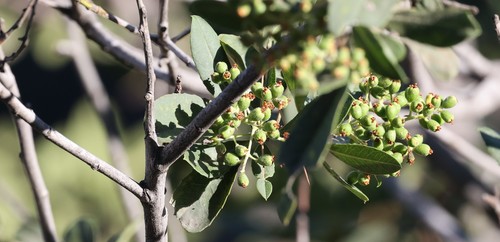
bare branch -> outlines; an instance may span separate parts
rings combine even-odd
[[[175,43],[186,36],[190,33],[191,29],[190,27],[187,28],[175,36],[170,39]]]
[[[160,0],[160,8],[158,28],[159,44],[161,53],[160,58],[160,65],[164,68],[168,68],[170,75],[170,80],[171,84],[175,85],[176,80],[178,77],[177,68],[178,70],[178,64],[176,60],[172,55],[169,50],[167,46],[167,40],[169,40],[169,35],[168,30],[169,32],[168,13],[168,0]]]
[[[42,134],[47,139],[61,148],[84,162],[94,170],[98,171],[126,189],[139,198],[142,199],[144,194],[142,187],[132,179],[123,173],[70,140],[54,129],[37,116],[33,111],[29,109],[3,85],[0,85],[0,98],[9,108],[15,115],[31,125],[36,130]]]
[[[497,34],[497,38],[499,39],[500,42],[500,18],[496,13],[494,16],[494,20],[495,30]]]
[[[117,125],[117,121],[112,111],[111,102],[91,57],[85,41],[85,37],[79,29],[77,24],[71,21],[67,21],[68,25],[68,35],[70,39],[70,44],[64,53],[70,56],[74,60],[77,71],[86,93],[105,127],[107,134],[107,140],[109,153],[112,161],[115,167],[126,174],[132,174],[128,165],[128,158],[123,144],[121,140]],[[119,191],[125,212],[130,222],[135,221],[142,216],[142,212],[139,202],[133,198],[131,194],[121,187],[119,187]],[[142,229],[136,233],[136,241],[144,241],[144,235],[143,226],[141,226]]]
[[[49,197],[49,193],[44,181],[38,161],[32,130],[29,124],[12,113],[15,123],[20,146],[20,157],[24,168],[28,177],[32,191],[34,196],[41,227],[44,239],[47,242],[53,242],[57,241],[56,228]],[[7,86],[10,91],[19,98],[20,94],[15,77],[11,71],[9,65],[4,65],[4,72],[0,72],[0,83],[5,86]],[[2,50],[0,48],[0,58],[4,57]]]

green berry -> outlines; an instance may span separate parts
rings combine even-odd
[[[272,139],[277,139],[279,138],[281,134],[279,130],[273,130],[275,131],[268,132],[268,137]]]
[[[253,138],[255,140],[260,144],[262,145],[262,144],[266,142],[267,138],[267,133],[264,131],[260,129],[259,129],[254,133]]]
[[[412,147],[415,147],[423,143],[423,136],[419,134],[416,134],[418,135],[414,135],[408,142],[408,145]]]
[[[380,117],[386,117],[386,105],[385,105],[381,102],[377,102],[379,103],[374,103],[373,106],[373,111]]]
[[[407,129],[403,127],[399,128],[395,128],[396,134],[396,138],[402,140],[407,139],[409,133]]]
[[[221,83],[223,81],[222,74],[217,73],[219,72],[214,72],[211,76],[213,82],[217,84]]]
[[[269,88],[265,87],[262,89],[261,96],[260,98],[265,101],[271,101],[273,99],[273,95],[271,90]]]
[[[262,121],[266,121],[270,119],[271,118],[272,112],[271,108],[267,108],[269,107],[265,108],[262,108],[264,116],[262,120]]]
[[[414,152],[420,155],[425,156],[431,155],[433,152],[429,145],[425,144],[421,144],[419,145],[413,149]]]
[[[431,119],[436,121],[441,125],[445,122],[441,116],[440,114],[432,114]]]
[[[420,100],[415,101],[411,102],[410,106],[410,110],[414,112],[418,113],[422,112],[425,106],[423,102]]]
[[[358,180],[358,184],[363,185],[361,186],[366,186],[370,184],[370,175],[368,174],[363,174],[365,175],[361,175]]]
[[[368,85],[372,88],[378,85],[379,83],[378,77],[374,75],[372,75],[368,77]]]
[[[404,94],[404,92],[402,92],[396,96],[393,100],[393,102],[397,103],[402,107],[406,106],[408,103],[408,102]]]
[[[420,97],[420,90],[416,84],[411,84],[405,91],[405,96],[408,101],[411,102],[418,100]]]
[[[228,70],[228,65],[226,63],[221,61],[222,62],[217,62],[215,68],[216,72],[220,74],[222,74]]]
[[[394,129],[390,129],[385,132],[384,137],[388,144],[389,143],[394,143],[396,139],[396,131]]]
[[[254,109],[249,113],[248,118],[251,121],[262,121],[264,119],[265,115],[261,108],[259,107]]]
[[[360,105],[356,104],[355,106],[353,102],[353,106],[351,106],[350,113],[353,118],[358,120],[363,117],[363,111]]]
[[[433,107],[432,103],[427,103],[429,104],[425,104],[422,113],[425,116],[429,116],[433,114],[435,110],[434,105]]]
[[[360,101],[360,106],[362,110],[362,114],[363,116],[367,115],[370,109],[370,107],[366,102],[362,101]]]
[[[223,72],[222,76],[223,80],[227,82],[231,82],[233,79],[231,77],[231,73],[228,71],[224,71],[226,72]]]
[[[225,154],[224,159],[224,164],[228,166],[235,166],[239,164],[240,164],[241,160],[238,156],[233,153],[228,152],[228,153]]]
[[[365,80],[359,83],[359,88],[361,91],[362,92],[365,94],[369,93],[370,89],[370,87],[367,80]]]
[[[249,179],[245,172],[241,173],[239,173],[237,181],[239,186],[243,188],[246,188],[249,184]]]
[[[386,117],[388,120],[392,120],[398,116],[401,110],[401,106],[399,104],[395,103],[391,103],[386,106]]]
[[[446,97],[443,101],[442,100],[441,107],[447,109],[452,108],[456,105],[458,101],[456,97],[454,96],[450,96]]]
[[[272,97],[275,98],[282,96],[284,92],[284,87],[281,81],[279,81],[275,83],[277,84],[272,85],[270,89],[272,94]]]
[[[403,118],[398,116],[398,117],[395,118],[391,120],[391,125],[395,128],[399,128],[403,127],[405,122]]]
[[[400,154],[405,155],[408,150],[408,147],[405,145],[401,143],[396,143],[393,148],[392,151],[395,153],[402,153]]]
[[[276,130],[279,129],[280,125],[279,124],[276,120],[270,120],[266,122],[265,122],[263,126],[262,127],[263,130],[267,132],[271,132]]]
[[[366,140],[370,138],[371,136],[371,132],[368,131],[362,127],[357,128],[354,132],[354,133],[359,139]]]
[[[432,120],[428,120],[427,124],[427,128],[432,131],[435,132],[439,131],[441,128],[440,124],[436,121],[431,119]]]
[[[341,124],[339,128],[339,132],[340,136],[350,136],[353,132],[352,126],[348,123],[344,123],[342,124]]]
[[[262,82],[255,82],[251,87],[251,91],[254,93],[256,97],[261,98],[262,94],[262,89],[264,88]]]
[[[289,100],[286,96],[282,95],[282,96],[275,98],[272,101],[275,107],[279,110],[281,110],[287,107],[289,102]]]
[[[444,122],[448,123],[452,123],[454,119],[454,115],[450,112],[447,110],[442,110],[440,114],[441,117]]]
[[[403,155],[400,153],[394,153],[390,155],[392,156],[392,157],[397,160],[399,164],[402,164],[403,162]]]
[[[237,104],[240,110],[243,111],[249,108],[252,100],[248,97],[248,96],[244,95],[238,100]]]
[[[428,123],[429,119],[427,118],[420,118],[418,121],[422,128],[427,129],[428,129]]]
[[[240,145],[239,144],[235,146],[235,154],[239,157],[244,157],[248,152],[248,148],[246,146]]]
[[[381,125],[377,125],[375,129],[372,132],[372,134],[376,137],[382,138],[384,136],[385,132],[385,128]]]
[[[379,84],[378,85],[384,88],[389,88],[391,85],[393,81],[391,79],[387,78],[382,78],[379,82]]]
[[[370,94],[373,96],[378,99],[382,99],[388,95],[389,95],[389,91],[379,86],[375,86],[370,89]]]
[[[231,81],[237,78],[241,72],[237,66],[233,66],[229,71],[231,76]]]
[[[221,127],[218,132],[222,137],[222,138],[227,139],[233,136],[234,132],[235,132],[235,128],[230,126],[231,125],[225,125]]]
[[[399,91],[401,87],[401,81],[399,80],[394,80],[388,89],[391,94],[393,94],[399,92]]]
[[[360,119],[360,121],[361,125],[365,128],[369,130],[374,130],[377,124],[376,119],[373,115],[369,114]]]
[[[440,96],[438,95],[434,95],[432,99],[431,98],[431,103],[434,107],[436,109],[440,108],[441,104],[442,104],[442,100]]]
[[[353,63],[354,62],[358,62],[364,59],[365,59],[365,53],[364,49],[356,47],[356,48],[353,49],[351,54],[352,54]]]
[[[221,144],[216,145],[216,152],[220,155],[222,155],[226,153],[227,151],[227,149],[225,145],[221,143]]]
[[[271,166],[274,162],[274,156],[266,154],[265,154],[261,156],[255,161],[259,164],[263,166]]]
[[[332,70],[333,77],[338,80],[342,80],[346,79],[349,75],[350,69],[349,67],[341,65],[336,67]]]
[[[383,150],[384,146],[384,144],[383,140],[379,138],[375,138],[373,142],[373,147],[380,150]]]

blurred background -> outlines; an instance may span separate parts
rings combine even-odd
[[[346,242],[375,241],[451,241],[455,238],[465,241],[497,241],[500,236],[498,220],[494,212],[480,197],[485,193],[494,193],[494,185],[500,185],[500,177],[493,167],[490,171],[462,154],[472,148],[459,142],[464,141],[479,151],[486,151],[477,129],[481,126],[488,126],[500,132],[500,116],[497,97],[491,97],[495,102],[489,110],[478,116],[467,102],[472,95],[489,95],[500,89],[500,75],[487,73],[483,77],[475,70],[467,69],[467,62],[474,59],[466,53],[480,54],[479,58],[492,67],[500,68],[495,59],[500,58],[500,44],[495,33],[492,19],[493,13],[500,13],[500,2],[495,0],[472,1],[460,1],[477,6],[480,10],[476,17],[483,27],[483,34],[471,43],[464,44],[455,49],[461,64],[460,73],[454,80],[440,80],[434,84],[438,92],[458,96],[461,102],[453,111],[457,113],[454,125],[443,131],[444,140],[426,133],[427,141],[436,151],[428,160],[421,159],[403,169],[401,178],[384,180],[382,187],[378,188],[373,184],[363,189],[371,200],[365,204],[341,186],[322,170],[310,173],[311,184],[310,234],[312,241],[342,241]],[[104,127],[85,95],[72,59],[62,53],[68,37],[68,20],[56,10],[40,3],[30,35],[29,47],[11,65],[21,91],[23,101],[44,120],[66,136],[104,160],[109,160]],[[112,182],[35,133],[39,161],[49,191],[59,237],[72,224],[81,218],[90,219],[98,230],[98,241],[105,241],[132,223],[126,219],[117,188]],[[212,225],[200,234],[188,234],[181,229],[174,218],[171,219],[171,234],[178,235],[170,241],[295,241],[295,224],[282,225],[275,209],[280,197],[280,190],[286,181],[286,172],[278,170],[278,174],[271,181],[276,183],[274,193],[267,203],[260,197],[254,187],[243,189],[235,186],[226,206]],[[19,148],[12,120],[4,105],[0,105],[0,241],[41,241],[34,201],[29,184],[19,158]],[[115,114],[119,122],[120,134],[125,145],[131,171],[130,176],[138,181],[143,180],[144,164],[144,149],[142,121],[144,108],[143,101],[146,80],[144,75],[117,62],[94,43],[88,40],[88,45],[100,76],[111,99]],[[187,1],[170,0],[170,35],[176,35],[190,25],[190,15]],[[135,1],[108,0],[95,2],[133,24],[139,23]],[[0,16],[8,27],[17,19],[28,1],[0,0]],[[102,24],[115,34],[137,47],[141,46],[140,38],[101,18]],[[174,187],[188,171],[189,165],[178,162],[171,169],[171,183]],[[152,32],[156,32],[158,1],[146,0]],[[16,50],[19,42],[12,38],[1,46],[7,55]],[[177,43],[185,52],[189,53],[189,35]],[[339,162],[334,160],[334,167],[343,173],[349,170]],[[481,93],[482,83],[490,80],[489,92]],[[159,90],[167,91],[166,84],[159,83]],[[436,62],[447,61],[437,57]],[[22,34],[23,27],[15,33]]]

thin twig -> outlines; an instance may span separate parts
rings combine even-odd
[[[158,27],[159,45],[161,53],[160,56],[160,65],[164,68],[168,68],[170,74],[170,81],[171,85],[176,85],[176,80],[178,76],[177,70],[178,66],[177,60],[173,57],[167,46],[167,41],[169,38],[169,32],[168,9],[168,0],[160,0],[160,7]]]
[[[31,125],[34,129],[41,133],[44,137],[53,143],[77,158],[83,161],[93,169],[106,176],[120,185],[142,200],[144,193],[142,187],[132,179],[123,173],[78,145],[54,129],[37,116],[31,109],[29,109],[3,85],[0,83],[0,98],[9,108],[14,113],[20,118]]]
[[[29,38],[28,35],[31,29],[32,22],[35,15],[35,11],[37,4],[38,0],[31,0],[28,5],[23,11],[23,13],[21,16],[14,24],[5,34],[5,38],[8,38],[12,32],[18,28],[19,26],[23,24],[25,20],[29,17],[27,25],[23,36],[18,39],[21,43],[17,50],[10,55],[4,58],[0,62],[0,70],[2,69],[5,63],[15,60],[19,55],[27,46]]]
[[[113,164],[118,169],[126,174],[131,174],[127,154],[119,133],[117,125],[117,121],[112,111],[111,102],[101,79],[93,62],[86,44],[84,35],[79,29],[77,24],[68,20],[68,35],[70,39],[70,44],[65,52],[68,55],[74,60],[76,68],[85,91],[91,102],[96,112],[104,125],[107,135],[108,150]],[[141,207],[137,200],[133,199],[132,195],[127,191],[119,186],[119,192],[125,212],[130,222],[138,220],[142,215]],[[144,241],[144,236],[143,225],[141,230],[137,231],[136,236],[136,242]]]
[[[175,36],[171,38],[172,42],[176,43],[176,42],[180,40],[186,36],[191,32],[191,28],[189,27],[185,29]]]
[[[496,13],[494,16],[494,21],[495,29],[497,36],[497,37],[500,42],[500,18]]]
[[[56,228],[49,197],[49,193],[42,175],[37,156],[32,130],[29,124],[12,113],[12,116],[15,122],[21,152],[20,157],[28,178],[34,196],[44,241],[49,242],[53,242],[57,241]],[[7,63],[4,67],[4,72],[0,72],[0,83],[8,88],[16,97],[20,98],[20,94],[15,77],[11,71],[9,66]],[[0,58],[4,57],[2,50],[0,48]]]

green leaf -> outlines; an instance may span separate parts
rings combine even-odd
[[[193,57],[195,63],[199,74],[205,85],[213,95],[220,93],[220,87],[217,85],[213,85],[213,83],[209,81],[211,76],[214,72],[214,67],[215,65],[214,60],[216,60],[217,53],[220,47],[221,47],[219,39],[216,32],[212,28],[204,19],[198,16],[194,15],[192,16],[191,31],[191,50]]]
[[[154,113],[156,120],[155,124],[158,137],[159,144],[171,142],[191,121],[203,108],[205,105],[203,99],[198,96],[189,94],[168,94],[158,98],[155,102]]]
[[[457,76],[459,71],[459,59],[451,47],[438,47],[430,45],[424,44],[408,39],[406,39],[405,42],[412,51],[415,54],[421,59],[426,68],[429,72],[436,80],[440,80],[445,81],[450,80]]]
[[[392,37],[386,36],[376,33],[365,27],[358,26],[353,28],[353,37],[356,45],[365,50],[366,56],[370,63],[370,67],[376,72],[382,75],[395,79],[399,79],[405,81],[409,80],[403,69],[399,64],[400,57],[406,55],[405,48],[401,42],[395,41]]]
[[[382,151],[375,148],[364,145],[356,144],[333,144],[331,147],[330,152],[339,159],[348,165],[363,172],[370,174],[390,174],[397,171],[401,169],[401,165],[399,164],[397,160],[390,155]]]
[[[366,196],[360,189],[355,186],[350,184],[337,174],[334,169],[330,166],[329,166],[327,162],[324,162],[323,164],[325,169],[345,188],[348,190],[364,202],[368,202],[369,200],[368,196]]]
[[[393,14],[391,10],[400,0],[379,0],[375,1],[367,0],[331,0],[328,7],[327,19],[329,29],[335,36],[341,36],[348,26],[359,25],[370,27],[384,27]]]
[[[91,220],[83,218],[80,218],[79,220],[68,228],[64,234],[64,241],[67,242],[90,242],[95,241],[96,236],[94,231],[96,226],[94,222]]]
[[[487,127],[480,127],[479,130],[482,138],[487,146],[488,151],[494,159],[496,159],[499,163],[500,165],[500,134],[493,130]]]
[[[345,100],[348,96],[345,88],[341,88],[327,94],[319,96],[304,108],[300,115],[294,123],[292,130],[290,132],[290,136],[282,146],[277,159],[279,162],[285,165],[291,174],[302,168],[302,166],[311,167],[316,166],[318,162],[323,161],[328,149],[327,145],[330,141],[330,135],[333,129],[337,124],[341,117],[335,117],[335,115],[339,116],[342,108],[338,108],[339,104],[344,104]]]
[[[246,69],[246,61],[245,63],[246,58],[245,58],[249,49],[250,48],[244,45],[243,44],[239,36],[226,34],[220,34],[219,37],[221,45],[223,48],[229,60],[232,64],[237,64],[240,70],[242,70]]]
[[[228,170],[229,166],[224,165],[224,163],[221,159],[217,159],[217,153],[215,147],[195,144],[188,151],[184,153],[184,160],[191,165],[193,169],[201,175],[208,178],[217,178],[225,174]]]
[[[272,193],[273,187],[271,182],[267,180],[259,178],[258,180],[257,178],[256,186],[259,193],[266,201],[270,196]]]
[[[251,162],[252,171],[255,177],[264,179],[269,178],[274,176],[275,172],[275,164],[273,163],[272,165],[268,166],[263,166],[255,162]]]
[[[192,172],[182,180],[180,185],[175,189],[171,203],[174,207],[175,215],[179,220],[184,229],[191,233],[200,232],[210,225],[222,209],[231,191],[236,175],[238,167],[232,167],[224,176],[214,179],[210,179],[200,175],[196,172]]]
[[[467,39],[475,38],[481,34],[481,28],[478,22],[470,12],[465,10],[449,9],[440,9],[442,10],[430,11],[409,11],[399,12],[395,14],[387,26],[392,30],[395,31],[402,35],[420,42],[442,47],[452,46],[461,42]]]

